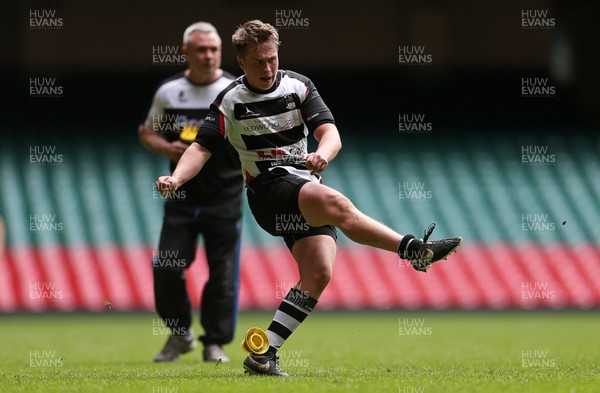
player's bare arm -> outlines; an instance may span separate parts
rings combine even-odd
[[[341,141],[338,129],[334,124],[330,123],[320,124],[314,131],[313,134],[319,143],[317,149],[314,153],[305,154],[303,158],[306,160],[306,167],[311,170],[311,174],[323,172],[329,163],[334,159],[341,148]]]
[[[163,156],[172,161],[178,161],[189,145],[178,140],[171,142],[168,141],[155,131],[142,125],[140,125],[138,129],[139,140],[145,148],[155,154]]]
[[[161,196],[165,197],[176,190],[182,185],[197,175],[211,156],[211,152],[207,149],[195,141],[187,149],[181,157],[172,175],[170,176],[160,176],[156,182],[156,186]]]

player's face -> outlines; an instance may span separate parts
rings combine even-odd
[[[196,73],[205,77],[209,77],[219,69],[221,65],[221,41],[215,33],[195,31],[190,35],[187,43],[182,48],[182,52],[186,57],[189,67]]]
[[[267,90],[273,86],[276,76],[278,68],[278,54],[277,47],[268,43],[260,43],[257,45],[253,45],[247,48],[243,56],[238,56],[238,63],[244,72],[248,82],[253,88],[260,90]]]

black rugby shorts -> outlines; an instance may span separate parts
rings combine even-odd
[[[297,240],[306,237],[318,235],[327,235],[337,240],[336,228],[330,225],[315,227],[309,225],[301,214],[298,204],[298,198],[301,187],[310,181],[289,172],[281,168],[275,168],[270,171],[263,172],[249,183],[247,187],[247,195],[250,209],[259,225],[272,236],[282,236],[290,251]]]

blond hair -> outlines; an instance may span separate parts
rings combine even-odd
[[[232,36],[232,42],[236,49],[239,55],[244,55],[247,47],[253,44],[268,43],[276,48],[280,45],[279,36],[277,30],[271,25],[258,20],[250,20],[239,26]]]

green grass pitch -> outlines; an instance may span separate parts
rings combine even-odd
[[[575,393],[600,391],[600,315],[598,311],[463,312],[433,311],[329,312],[316,310],[280,350],[282,367],[293,378],[283,379],[245,376],[241,366],[244,357],[240,344],[245,330],[253,326],[267,327],[273,313],[244,312],[240,314],[235,341],[225,348],[233,361],[228,364],[207,364],[200,361],[200,349],[183,356],[177,364],[153,364],[152,357],[165,341],[164,330],[153,313],[125,314],[110,312],[95,314],[64,314],[0,315],[0,392],[138,392],[161,393],[206,392],[375,392],[407,393],[458,392],[558,392]],[[193,325],[197,334],[200,330],[196,319]]]

